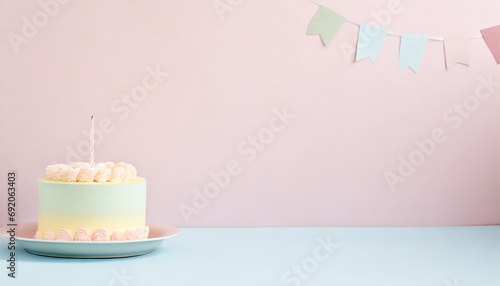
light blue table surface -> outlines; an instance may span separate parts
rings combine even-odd
[[[393,228],[344,227],[318,228],[200,228],[181,229],[180,235],[168,239],[152,253],[136,257],[116,259],[69,259],[51,258],[32,255],[21,250],[17,250],[17,279],[8,278],[5,266],[0,271],[0,285],[34,285],[130,286],[139,285],[253,285],[257,286],[286,285],[388,286],[500,286],[500,226],[479,226],[477,227]],[[6,238],[1,238],[0,258],[5,261],[8,256]]]

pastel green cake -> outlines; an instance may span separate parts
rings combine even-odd
[[[145,223],[146,209],[146,180],[141,177],[136,177],[132,180],[119,182],[73,182],[55,181],[47,179],[40,179],[38,183],[38,229],[36,238],[47,240],[74,240],[78,241],[113,240],[130,240],[147,238],[148,229]]]

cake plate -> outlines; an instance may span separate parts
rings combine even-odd
[[[175,236],[179,233],[179,228],[173,226],[169,226],[158,224],[147,224],[150,230],[148,239],[142,240],[116,241],[90,241],[86,242],[76,241],[58,241],[38,240],[33,238],[37,229],[37,222],[30,222],[17,224],[15,234],[16,243],[23,247],[26,252],[37,255],[54,257],[69,258],[113,258],[128,257],[146,254],[151,252],[161,245],[165,239]],[[0,228],[0,236],[11,238],[8,232],[11,226],[4,226]]]

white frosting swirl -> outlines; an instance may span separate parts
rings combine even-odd
[[[43,178],[52,181],[75,182],[121,182],[133,180],[137,177],[137,172],[135,167],[129,163],[120,162],[115,165],[113,162],[98,163],[92,168],[88,162],[72,162],[69,164],[56,164],[47,166]]]
[[[113,162],[108,162],[110,161],[104,163],[107,168],[109,169],[113,169],[115,165]]]
[[[140,237],[140,239],[147,239],[149,235],[149,232],[150,230],[148,226],[144,226],[146,227],[140,229],[139,231]]]
[[[70,169],[64,172],[63,175],[62,180],[60,181],[69,182],[75,182],[78,174],[79,170],[78,168],[74,169]]]
[[[50,180],[51,180],[58,177],[57,171],[58,173],[59,171],[59,167],[58,169],[57,165],[48,165],[46,169],[44,174],[44,178]]]
[[[127,240],[136,240],[140,239],[140,234],[138,230],[139,229],[129,229],[125,232],[125,236]]]
[[[37,230],[34,237],[36,239],[42,239],[42,236],[39,230]]]
[[[125,164],[123,167],[125,171],[124,180],[125,181],[129,181],[136,177],[137,173],[136,169],[133,165],[129,164]]]
[[[55,240],[60,241],[73,241],[73,237],[72,232],[66,229],[61,229],[59,230],[58,231]]]
[[[94,181],[94,170],[93,170],[89,167],[83,167],[85,168],[81,168],[76,178],[76,181],[81,182],[90,182]]]
[[[75,241],[91,241],[92,239],[91,234],[89,230],[84,228],[80,228],[80,229],[76,231],[74,238]]]
[[[120,182],[124,181],[125,171],[125,170],[123,167],[119,166],[115,166],[112,170],[111,176],[109,179],[110,182]]]
[[[146,239],[148,236],[149,232],[149,228],[150,227],[146,226],[145,227],[133,229],[129,229],[125,232],[125,236],[127,240],[135,240]]]
[[[60,181],[68,170],[72,169],[73,168],[69,166],[64,164],[57,164],[53,165],[49,165],[46,169],[44,176],[44,178],[51,180]]]
[[[44,235],[44,239],[47,240],[55,240],[56,238],[56,236],[54,232],[50,231],[46,231]]]
[[[111,176],[111,170],[108,169],[108,168],[105,168],[98,170],[94,178],[94,181],[97,182],[107,182]]]
[[[111,241],[121,241],[126,240],[126,237],[124,232],[120,230],[116,230],[118,231],[114,231],[111,236]]]
[[[109,241],[108,234],[105,229],[98,229],[94,231],[92,238],[93,241]]]

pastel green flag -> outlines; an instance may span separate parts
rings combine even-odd
[[[324,45],[328,46],[345,21],[345,17],[325,7],[320,6],[318,10],[314,16],[309,23],[306,34],[309,35],[319,35]]]

